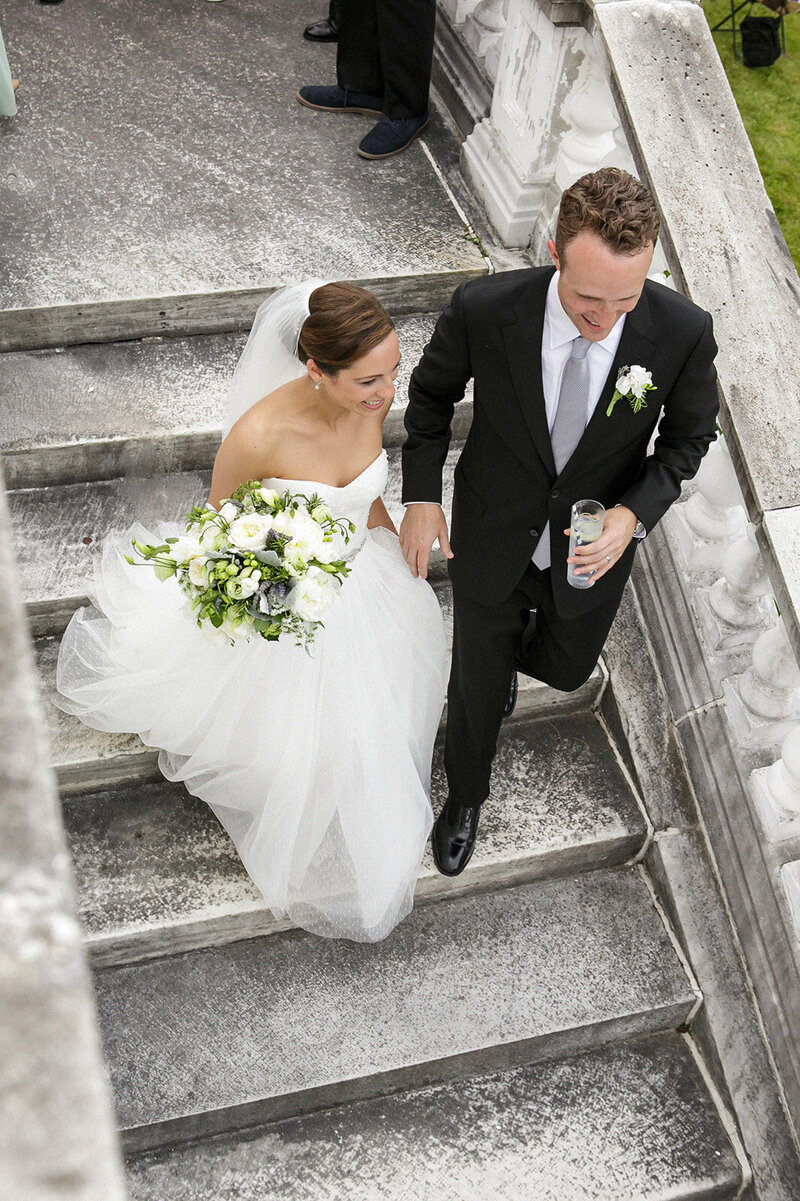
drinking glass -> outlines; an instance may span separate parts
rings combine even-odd
[[[576,501],[572,506],[569,545],[569,556],[572,556],[576,547],[594,542],[602,535],[605,509],[601,503],[590,499]],[[567,581],[573,588],[584,589],[591,587],[594,581],[593,575],[575,575],[574,570],[577,564],[567,563]]]

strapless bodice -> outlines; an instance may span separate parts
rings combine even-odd
[[[388,460],[386,451],[382,450],[375,460],[370,464],[353,480],[341,487],[311,480],[290,479],[283,477],[270,477],[262,480],[262,486],[273,488],[279,492],[289,491],[309,497],[316,493],[328,505],[334,518],[352,521],[356,529],[346,546],[345,557],[350,557],[363,543],[366,536],[368,515],[373,502],[385,489],[388,479]]]

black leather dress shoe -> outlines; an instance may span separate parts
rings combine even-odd
[[[303,36],[306,40],[320,42],[336,42],[338,39],[338,25],[329,18],[325,18],[316,22],[311,23],[304,29]]]
[[[509,694],[503,712],[503,718],[507,718],[512,715],[516,707],[518,691],[518,681],[517,672],[513,671],[511,679]]]
[[[480,806],[467,806],[456,804],[448,799],[434,825],[432,837],[432,846],[434,861],[439,872],[447,876],[455,876],[461,873],[467,865],[473,853],[480,812]]]

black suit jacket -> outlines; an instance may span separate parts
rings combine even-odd
[[[575,617],[622,593],[632,565],[636,544],[632,542],[616,565],[587,590],[572,589],[565,580],[571,503],[583,497],[630,507],[649,532],[680,493],[681,481],[694,475],[716,431],[718,404],[714,359],[716,352],[710,315],[661,284],[648,281],[636,308],[627,316],[618,351],[597,406],[572,457],[557,476],[553,460],[542,385],[541,351],[546,295],[554,268],[533,268],[476,279],[457,288],[411,378],[405,423],[408,435],[403,451],[403,501],[440,501],[442,469],[448,449],[454,405],[463,398],[469,378],[475,379],[472,427],[455,470],[450,571],[454,586],[482,604],[504,601],[521,579],[546,521],[550,521],[552,583],[557,612]],[[635,414],[627,399],[618,400],[610,416],[605,415],[621,367],[636,365],[650,369],[656,390],[646,394],[647,406]],[[657,424],[659,432],[651,454],[646,453]]]

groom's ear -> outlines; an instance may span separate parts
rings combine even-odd
[[[554,242],[551,237],[547,242],[547,247],[553,261],[557,270],[560,270],[560,265],[559,256]]]

